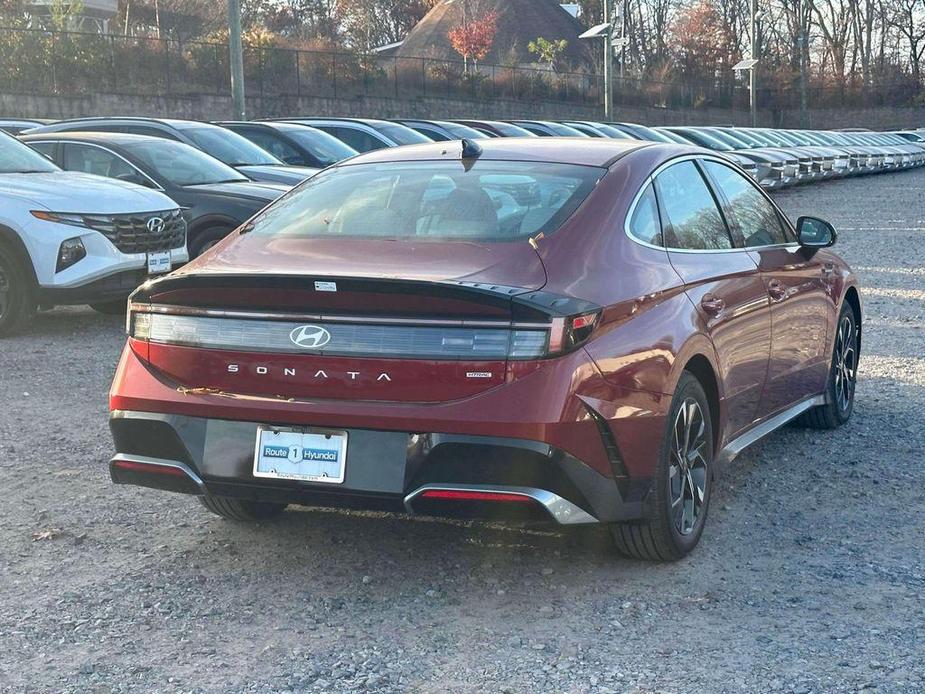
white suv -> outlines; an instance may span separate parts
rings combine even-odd
[[[130,183],[82,173],[64,172],[40,154],[10,136],[0,133],[0,337],[15,331],[40,305],[87,304],[104,313],[123,311],[127,296],[150,275],[165,272],[187,261],[186,220],[175,202],[161,193]]]

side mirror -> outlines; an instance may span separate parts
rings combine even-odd
[[[802,216],[797,219],[796,230],[799,244],[804,247],[811,248],[823,248],[832,246],[837,241],[837,232],[830,223],[818,218],[807,216]]]

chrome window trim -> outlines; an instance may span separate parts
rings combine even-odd
[[[627,210],[624,223],[624,232],[630,240],[641,246],[666,252],[698,254],[711,254],[756,251],[778,248],[799,247],[799,242],[789,242],[781,244],[773,244],[761,246],[721,249],[685,249],[673,248],[651,244],[640,239],[633,234],[630,226],[630,222],[637,206],[646,188],[653,183],[659,173],[673,165],[689,160],[696,161],[711,160],[735,169],[734,163],[714,155],[687,155],[679,156],[664,162],[648,175],[639,188]],[[779,208],[765,191],[756,185],[756,187],[772,204],[778,211]]]
[[[434,327],[451,327],[513,329],[550,329],[551,323],[453,319],[433,319],[378,317],[343,315],[250,311],[240,311],[130,302],[129,311],[135,313],[153,313],[167,315],[174,315],[287,322],[294,321],[308,321],[372,325],[404,325]]]

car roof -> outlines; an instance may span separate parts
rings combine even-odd
[[[545,138],[492,138],[478,141],[482,159],[505,161],[528,161],[572,164],[601,167],[608,167],[616,160],[635,150],[660,145],[643,141],[549,137]],[[371,151],[351,159],[349,165],[358,164],[409,161],[444,160],[459,157],[459,142],[437,142],[431,143]],[[694,149],[675,146],[675,149]]]
[[[162,118],[133,116],[96,116],[94,117],[87,117],[67,119],[53,123],[52,125],[68,125],[82,123],[120,122],[125,121],[151,124],[162,125],[182,129],[186,128],[212,125],[210,122],[185,119]]]
[[[283,121],[284,122],[293,122],[297,123],[301,121],[313,122],[338,122],[348,124],[356,124],[370,126],[374,125],[381,126],[391,125],[389,121],[377,119],[313,116],[295,116],[283,118],[275,119],[270,119],[271,122]]]
[[[290,121],[215,121],[212,125],[218,125],[219,127],[232,126],[252,126],[261,127],[283,131],[303,131],[316,132],[318,130],[309,125]]]
[[[20,139],[26,142],[49,140],[66,140],[118,146],[144,142],[173,142],[170,140],[152,136],[134,134],[101,132],[97,131],[63,131],[61,132],[47,132],[21,135]]]

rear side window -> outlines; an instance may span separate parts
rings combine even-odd
[[[741,174],[729,167],[717,162],[707,161],[703,165],[729,203],[732,220],[737,224],[743,236],[746,247],[756,247],[787,243],[788,239],[776,209],[755,186]]]
[[[656,179],[658,199],[665,218],[665,245],[671,248],[697,250],[722,250],[732,248],[731,237],[711,192],[693,161],[688,160],[674,165],[661,172]]]
[[[662,247],[663,241],[656,199],[653,187],[651,183],[646,186],[639,199],[631,217],[629,226],[630,232],[635,238],[645,243]]]
[[[117,178],[137,183],[145,179],[137,170],[123,159],[113,153],[97,147],[68,143],[64,145],[64,169],[71,171],[77,171],[112,178]]]

